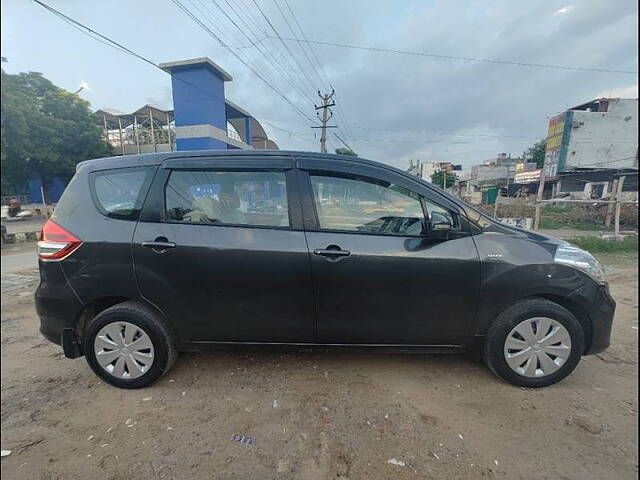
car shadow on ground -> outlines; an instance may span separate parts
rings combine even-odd
[[[406,381],[415,381],[443,384],[454,384],[469,380],[470,376],[477,378],[485,377],[490,384],[498,380],[488,371],[475,353],[455,354],[395,353],[380,353],[369,351],[321,350],[306,351],[294,350],[263,350],[251,348],[250,349],[203,352],[185,352],[180,354],[174,367],[159,383],[166,383],[168,378],[183,381],[194,378],[199,382],[212,383],[221,381],[234,382],[234,378],[239,376],[259,382],[275,376],[338,381],[342,383],[348,383],[359,377],[373,378],[389,376],[401,378]]]

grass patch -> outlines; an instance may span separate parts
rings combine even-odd
[[[614,229],[604,225],[608,206],[604,204],[572,204],[567,202],[563,204],[545,204],[541,211],[540,228],[549,230],[568,229],[583,231],[605,231]],[[523,201],[519,199],[511,199],[509,203],[498,203],[498,217],[524,218],[528,217],[533,218],[535,213],[535,205],[530,202]],[[638,206],[634,204],[623,204],[621,208],[620,225],[624,230],[634,230],[638,228]],[[493,205],[482,205],[482,209],[492,217],[495,209]]]
[[[584,250],[594,253],[623,253],[638,252],[638,237],[634,235],[635,236],[629,236],[621,240],[609,240],[598,237],[581,237],[568,240],[571,243]]]
[[[568,229],[583,231],[605,231],[610,229],[601,223],[597,223],[592,221],[582,220],[561,219],[554,217],[547,217],[541,216],[540,223],[540,228],[543,229],[553,230]]]

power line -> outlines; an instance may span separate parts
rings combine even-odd
[[[287,64],[290,69],[290,72],[296,72],[298,77],[303,83],[306,81],[311,91],[314,91],[315,87],[291,51],[289,50],[284,42],[280,42],[285,49],[280,55],[274,53],[275,56],[281,56],[282,61]],[[244,10],[248,19],[261,30],[264,36],[263,38],[258,38],[258,35],[254,33],[257,40],[256,43],[261,45],[264,40],[269,38],[265,30],[265,25],[258,20],[255,19],[250,9],[244,6]],[[267,22],[266,28],[271,28],[278,36],[279,33],[264,12],[259,9],[263,17]],[[313,98],[310,94],[306,94],[310,101],[315,107]],[[278,50],[277,46],[273,46],[273,50]],[[240,14],[236,11],[236,15],[241,18]],[[228,0],[224,1],[228,4]],[[271,49],[266,49],[270,52]]]
[[[239,9],[244,9],[247,15],[247,17],[251,22],[257,29],[257,30],[261,32],[264,38],[259,39],[257,43],[261,43],[267,39],[267,33],[264,27],[264,25],[259,22],[253,15],[250,9],[249,9],[240,2],[240,0],[233,0],[234,5]],[[256,37],[257,39],[257,34]]]
[[[276,37],[268,36],[270,38],[279,39],[281,43],[294,61],[297,66],[300,70],[303,75],[309,83],[311,90],[315,90],[313,83],[309,78],[305,70],[300,64],[297,59],[282,38],[278,31],[268,17],[260,7],[256,0],[252,0],[254,4],[265,20],[270,27],[276,35]],[[172,1],[178,1],[174,0]]]
[[[588,167],[595,166],[606,165],[619,162],[638,158],[635,156],[630,156],[628,157],[627,157],[611,160],[600,162],[593,163],[589,164],[585,164],[577,165],[576,168]]]
[[[39,5],[82,33],[97,41],[128,55],[132,56],[166,73],[164,69],[151,60],[137,53],[120,43],[98,32],[55,9],[38,0],[33,0]],[[313,124],[314,120],[305,114],[297,107],[259,75],[255,74],[296,110],[297,113]],[[204,94],[211,97],[224,102],[226,100],[219,96],[211,93],[188,81],[177,77],[172,77],[198,90]],[[222,46],[229,47],[222,42],[218,39]],[[233,52],[234,56],[237,55]]]
[[[45,4],[39,0],[33,0],[38,4],[77,30],[91,38],[105,45],[136,58],[166,73],[164,69],[151,60],[137,53],[118,42],[96,31],[48,5]],[[206,91],[186,80],[177,77],[178,80],[195,88],[203,93],[216,99],[224,101],[224,99],[216,95]]]
[[[304,51],[302,45],[306,45],[310,51],[312,56],[315,60],[320,70],[316,70],[312,63],[312,67],[316,73],[321,72],[325,79],[328,86],[331,87],[330,82],[323,68],[321,63],[316,55],[312,46],[308,41],[304,30],[298,21],[297,17],[293,11],[290,5],[288,0],[284,0],[288,10],[300,32],[304,40],[304,44],[298,40],[300,48]],[[318,75],[321,84],[322,80],[319,74]],[[294,33],[294,37],[298,38],[297,37]]]
[[[354,152],[353,148],[352,148],[335,132],[333,132],[335,137],[342,143],[345,147],[353,152]]]
[[[287,129],[277,125],[272,122],[267,120],[263,120],[263,122],[278,130],[280,130],[286,133],[291,137],[297,138],[302,141],[308,143],[315,145],[315,141],[308,139],[302,137],[301,135],[313,135],[314,139],[316,138],[315,135],[307,132],[303,132],[295,133]]]
[[[273,0],[277,8],[289,29],[297,42],[300,49],[303,53],[310,65],[313,71],[316,75],[319,81],[319,86],[322,87],[322,81],[309,56],[305,49],[302,46],[302,44],[296,34],[292,26],[287,18],[284,13],[280,5],[277,0]]]
[[[292,102],[278,89],[274,86],[252,67],[230,47],[224,44],[218,36],[195,16],[189,9],[182,4],[180,0],[173,0],[171,1],[186,14],[190,18],[207,33],[219,43],[227,48],[228,51],[241,63],[246,67],[257,77],[287,103],[292,106],[297,113],[302,117],[313,124],[315,121]]]
[[[311,59],[302,45],[306,44],[314,57],[327,81],[331,87],[331,83],[325,73],[311,45],[307,41],[303,44],[300,40],[291,24],[287,18],[278,0],[274,0],[275,5],[298,44],[298,46],[303,53],[321,85],[323,82],[320,73],[315,67]],[[306,74],[305,70],[299,62],[293,53],[281,39],[282,44],[294,60],[311,85],[313,85]],[[286,5],[295,23],[303,36],[306,40],[306,36],[291,7],[288,1],[285,0]],[[253,0],[254,3],[277,37],[281,37],[280,33],[276,30],[272,23],[257,3]],[[345,133],[349,133],[347,129],[347,123],[342,112],[342,108],[337,108],[336,112],[341,119],[345,126]]]
[[[375,138],[359,138],[356,140],[363,142],[396,143],[419,144],[470,144],[476,143],[478,142],[469,141],[441,140],[423,140],[419,139],[413,140],[386,139]]]
[[[484,134],[437,132],[421,129],[391,129],[375,127],[371,127],[356,125],[352,125],[352,128],[359,129],[392,133],[422,133],[428,135],[455,136],[467,137],[492,138],[528,139],[527,141],[534,139],[542,139],[541,136],[529,135],[506,135]],[[616,143],[636,143],[638,141],[630,138],[627,140],[616,140]],[[605,142],[591,141],[578,141],[574,143],[587,144],[592,144],[603,143]],[[583,137],[587,140],[592,140],[596,137]],[[544,137],[542,140],[546,140]]]
[[[304,51],[302,45],[306,45],[315,61],[318,66],[318,69],[315,68],[310,60],[309,61],[321,82],[322,84],[322,80],[321,76],[323,76],[330,88],[334,90],[333,86],[330,81],[316,53],[311,43],[309,43],[304,30],[301,26],[293,10],[290,5],[288,0],[284,0],[288,10],[305,42],[298,42],[300,48]],[[343,113],[344,108],[339,100],[337,95],[335,95],[336,111],[341,121],[344,125],[345,133],[347,133],[349,137],[353,138],[353,132],[351,131],[346,117],[346,113]],[[294,33],[294,38],[299,38],[295,35]]]
[[[362,50],[387,53],[452,60],[511,65],[534,68],[557,69],[606,73],[635,74],[639,73],[636,71],[620,70],[562,65],[544,64],[507,60],[466,57],[423,52],[410,51],[378,47],[374,47],[339,43],[304,39],[299,41],[306,42],[312,44]],[[278,37],[284,41],[296,41],[296,39],[285,37]],[[267,38],[274,38],[268,34]]]
[[[451,132],[437,132],[421,129],[406,129],[402,130],[398,129],[391,129],[375,127],[371,127],[356,125],[351,125],[352,128],[359,129],[392,133],[422,133],[428,135],[457,136],[487,138],[499,138],[530,139],[540,139],[540,136],[526,135],[503,135],[481,134],[449,133]]]
[[[217,8],[232,24],[240,33],[246,37],[249,41],[265,59],[268,55],[273,63],[270,65],[276,73],[282,76],[297,93],[304,97],[306,97],[313,106],[313,101],[312,97],[297,85],[292,82],[287,75],[287,71],[269,49],[263,50],[261,46],[251,38],[251,36],[242,28],[231,17],[220,5],[216,0],[211,0],[212,2]],[[224,0],[225,2],[231,9],[248,31],[255,35],[255,34],[251,28],[238,13],[234,7],[230,4],[228,0]],[[275,66],[279,67],[280,71],[275,67]],[[258,61],[254,60],[258,65]]]

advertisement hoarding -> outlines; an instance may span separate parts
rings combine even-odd
[[[557,178],[561,155],[565,130],[565,114],[563,113],[550,119],[549,124],[545,157],[545,179],[551,180]]]

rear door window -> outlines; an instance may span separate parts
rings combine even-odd
[[[128,168],[100,171],[91,174],[91,181],[94,200],[99,210],[105,215],[112,217],[124,219],[137,219],[151,178],[151,169],[147,167]]]
[[[274,227],[290,227],[285,172],[256,171],[219,171],[211,170],[193,171],[173,170],[170,175],[165,192],[165,221],[172,222],[223,225],[240,225]]]

